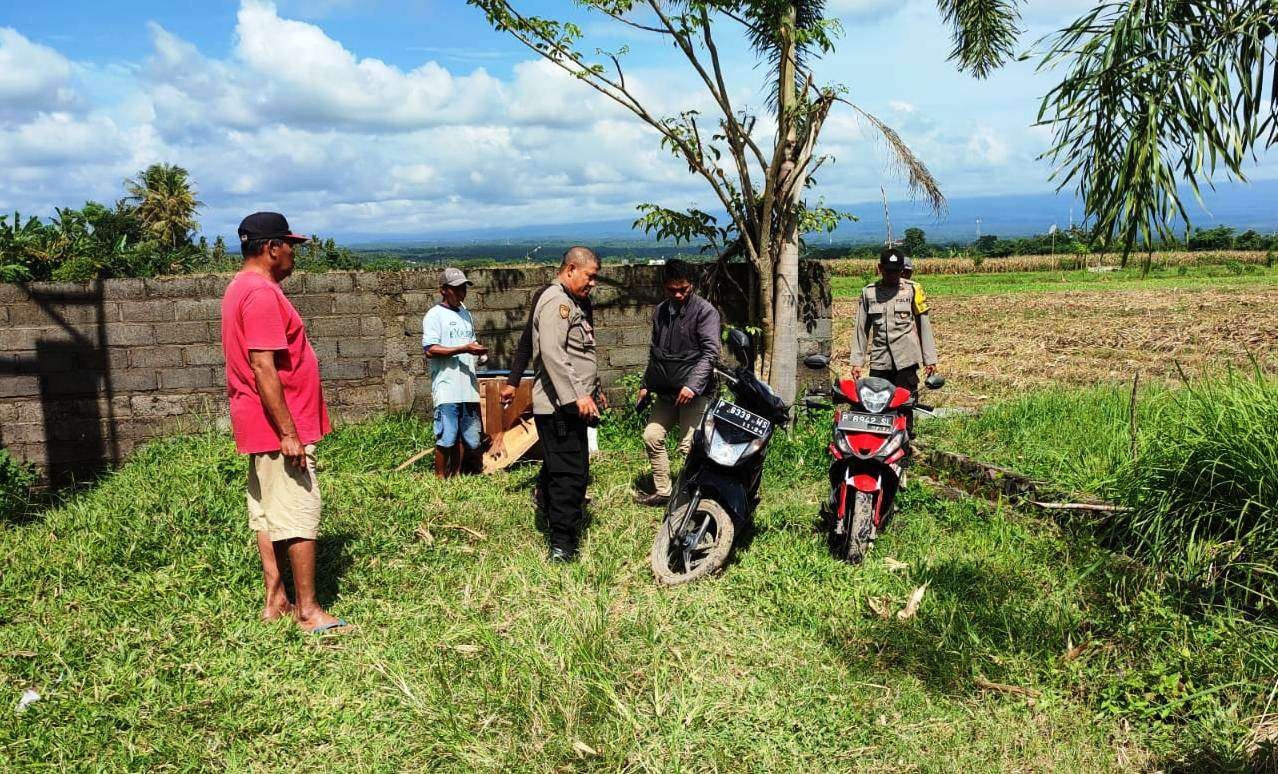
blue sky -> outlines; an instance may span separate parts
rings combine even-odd
[[[122,180],[154,160],[180,164],[191,171],[206,207],[201,214],[205,232],[231,234],[241,215],[257,209],[280,209],[302,230],[327,234],[410,236],[468,228],[625,218],[638,202],[712,206],[701,184],[659,148],[654,133],[487,26],[481,14],[458,0],[242,0],[238,2],[0,2],[0,210],[50,215],[55,207],[118,198]],[[1053,83],[1029,62],[1015,63],[983,82],[958,73],[945,59],[950,44],[931,0],[828,0],[846,28],[838,49],[815,68],[821,77],[846,84],[854,100],[892,125],[932,169],[950,197],[1049,191],[1049,166],[1037,159],[1049,134],[1032,126],[1040,97]],[[535,14],[577,17],[594,45],[629,48],[628,77],[661,113],[707,101],[669,48],[602,18],[584,14],[567,0],[528,0],[520,5]],[[817,194],[830,203],[877,199],[880,184],[894,200],[906,193],[873,131],[843,112],[828,122],[822,147],[835,158],[822,172]],[[721,39],[735,101],[744,106],[761,105],[761,72],[738,39]],[[1086,8],[1086,0],[1031,0],[1024,11],[1022,49]],[[1278,177],[1271,162],[1254,169],[1257,178]]]

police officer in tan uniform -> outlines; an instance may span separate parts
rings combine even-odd
[[[534,369],[533,410],[544,459],[538,485],[549,528],[550,560],[565,563],[575,559],[589,476],[587,426],[598,422],[600,409],[594,397],[598,391],[594,329],[584,304],[596,284],[600,261],[592,250],[577,246],[566,251],[557,279],[539,296],[532,317],[533,365]]]
[[[937,363],[937,350],[931,327],[926,299],[921,286],[902,277],[906,257],[896,248],[887,248],[880,254],[879,271],[881,279],[863,288],[857,310],[855,347],[852,353],[852,378],[859,378],[867,360],[870,376],[884,378],[896,385],[917,393],[919,384],[919,366],[923,366],[929,376],[935,372]]]

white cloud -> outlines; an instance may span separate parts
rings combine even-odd
[[[976,129],[969,139],[966,147],[969,163],[997,167],[1006,165],[1011,157],[1011,151],[1006,140],[988,126],[983,126]]]
[[[152,51],[110,73],[29,41],[14,30],[0,30],[0,208],[50,215],[53,207],[118,198],[122,180],[153,161],[176,163],[189,169],[207,206],[201,217],[206,233],[230,233],[244,212],[260,209],[282,210],[301,230],[330,234],[418,234],[449,229],[631,217],[638,201],[718,209],[705,184],[661,146],[655,130],[540,58],[517,63],[501,79],[480,68],[467,73],[429,61],[407,68],[352,53],[330,30],[282,16],[276,6],[261,0],[242,0],[228,55],[212,57],[167,29],[151,25]],[[1045,176],[1035,173],[1033,135],[1010,121],[983,115],[979,122],[937,103],[950,95],[894,90],[888,95],[855,93],[857,100],[893,125],[953,195],[998,184],[1005,190],[1026,189]],[[877,199],[879,184],[895,178],[878,132],[841,106],[829,117],[822,148],[836,160],[821,169],[817,193],[832,203]],[[712,134],[714,108],[684,67],[646,52],[627,73],[627,81],[656,116],[691,108],[702,110],[702,130]],[[890,13],[894,4],[872,0],[835,0],[830,9],[847,17]],[[747,53],[746,66],[729,67],[729,76],[755,88],[764,80]],[[738,107],[762,101],[753,89],[732,89]],[[755,131],[765,145],[774,124],[763,115]],[[902,71],[874,71],[881,81],[904,77]],[[75,102],[77,85],[87,101]]]
[[[256,0],[245,0],[238,13],[236,57],[245,65],[258,89],[255,106],[277,112],[282,120],[329,125],[336,123],[360,127],[413,127],[471,121],[488,112],[498,99],[498,82],[481,69],[467,76],[455,76],[433,61],[406,72],[374,58],[359,59],[315,25],[280,18],[273,4]]]
[[[69,108],[77,101],[71,82],[73,73],[71,62],[53,49],[31,41],[12,28],[0,27],[0,114],[20,110],[61,110]]]
[[[30,122],[0,128],[0,166],[37,168],[78,163],[110,163],[128,159],[131,155],[129,133],[122,130],[111,120],[103,116],[80,118],[68,113],[37,114]]]

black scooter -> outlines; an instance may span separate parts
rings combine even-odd
[[[717,365],[715,369],[737,402],[715,399],[706,409],[650,552],[650,563],[656,578],[664,584],[674,585],[700,579],[720,570],[730,555],[735,539],[748,525],[758,502],[758,492],[767,450],[776,425],[788,422],[789,408],[773,390],[753,374],[755,350],[748,334],[732,328],[727,336],[727,347],[741,365],[731,371]]]

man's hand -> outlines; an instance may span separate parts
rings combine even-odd
[[[925,372],[927,376],[932,376],[936,372],[937,368],[937,364],[933,363],[925,366]]]
[[[606,391],[600,389],[598,392],[599,399],[598,406],[600,410],[607,410],[609,406],[608,396]]]
[[[640,388],[637,394],[635,405],[635,409],[638,410],[643,406],[649,394],[649,390],[646,388]]]
[[[501,386],[500,395],[500,403],[503,409],[509,408],[512,404],[517,392],[517,388],[508,384]]]
[[[577,400],[576,403],[578,414],[581,419],[599,419],[599,409],[595,402],[591,396],[586,396]]]
[[[681,406],[686,405],[696,398],[696,393],[688,387],[682,387],[675,400],[676,405]]]
[[[296,435],[292,435],[281,437],[281,452],[288,463],[300,469],[305,469],[307,465],[305,449]]]
[[[488,352],[488,348],[475,341],[469,343],[464,346],[464,351],[470,354],[477,355],[486,355]]]

